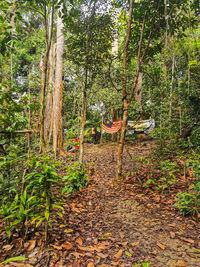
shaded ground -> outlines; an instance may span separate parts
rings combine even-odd
[[[4,256],[7,254],[11,256],[22,255],[28,257],[27,264],[12,263],[6,266],[53,266],[57,267],[66,266],[86,266],[90,267],[95,266],[133,266],[137,263],[148,262],[152,262],[152,266],[158,267],[171,266],[200,266],[200,224],[189,218],[181,217],[178,212],[173,206],[175,192],[160,195],[148,189],[142,188],[140,184],[144,179],[143,175],[146,170],[140,169],[138,170],[131,160],[130,156],[134,156],[134,158],[147,157],[151,151],[152,147],[152,142],[146,142],[133,145],[127,144],[124,155],[124,171],[126,175],[124,182],[117,186],[114,179],[115,175],[117,152],[117,145],[87,145],[85,157],[88,162],[94,162],[94,165],[90,163],[91,180],[89,186],[81,191],[74,199],[66,200],[64,220],[55,218],[54,227],[51,231],[51,239],[49,249],[43,249],[43,233],[39,232],[33,234],[30,241],[20,245],[20,240],[18,239],[12,248],[4,246],[3,250]],[[136,179],[132,171],[140,173]]]

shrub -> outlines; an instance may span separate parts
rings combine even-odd
[[[75,163],[74,166],[71,166],[67,167],[68,175],[63,178],[65,185],[62,191],[62,194],[68,194],[72,192],[73,191],[77,191],[85,185],[87,185],[89,180],[86,174],[86,169],[84,169],[82,165],[78,163]]]
[[[200,212],[200,163],[198,160],[192,161],[191,160],[187,162],[186,165],[188,168],[189,169],[193,169],[194,171],[194,175],[199,179],[190,187],[189,191],[181,192],[177,195],[179,196],[177,197],[175,206],[179,208],[181,214],[185,216],[187,215],[198,216],[198,215]]]

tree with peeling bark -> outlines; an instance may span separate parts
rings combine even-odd
[[[54,14],[55,1],[53,0],[50,3],[50,7],[48,7],[45,3],[44,6],[44,17],[45,35],[46,49],[45,49],[43,66],[42,69],[42,85],[40,99],[40,148],[44,155],[46,154],[46,150],[45,133],[44,129],[45,125],[45,104],[46,98],[45,100],[46,95],[47,77],[47,69],[49,57],[49,54],[52,42],[53,32],[53,28],[54,22],[53,18]],[[50,17],[51,17],[50,21],[50,25],[48,25],[48,9],[50,9]]]
[[[58,16],[57,22],[57,26],[56,47],[56,61],[55,78],[55,82],[53,98],[53,147],[54,155],[56,158],[57,150],[57,149],[61,148],[62,144],[62,116],[61,118],[62,112],[62,95],[63,83],[62,79],[63,75],[63,62],[64,42],[64,35],[63,30],[64,26],[63,21],[61,16]],[[62,10],[62,5],[61,8]]]

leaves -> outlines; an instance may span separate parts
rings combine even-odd
[[[178,238],[185,242],[192,244],[196,243],[195,242],[194,240],[188,238],[182,237],[180,237]]]
[[[125,250],[125,254],[129,257],[132,257],[132,254],[130,252],[126,251]]]
[[[165,249],[165,246],[159,242],[157,242],[157,246],[163,250]]]
[[[133,246],[138,246],[140,243],[139,239],[137,242],[134,242],[130,244]]]
[[[6,260],[0,263],[0,264],[4,264],[12,262],[21,261],[26,261],[27,259],[27,258],[20,256],[16,256],[18,257],[13,257]]]
[[[122,256],[123,250],[121,250],[123,249],[119,250],[117,254],[114,255],[115,258],[118,259]]]
[[[36,240],[31,240],[27,243],[29,244],[27,248],[27,251],[30,251],[35,248],[36,244]]]
[[[78,237],[76,240],[76,244],[77,242],[79,246],[82,246],[83,245],[83,241],[81,237]]]
[[[69,242],[65,242],[65,243],[61,245],[64,249],[68,250],[72,248],[74,246]]]
[[[174,266],[179,267],[185,267],[186,265],[183,261],[179,260],[174,264]]]

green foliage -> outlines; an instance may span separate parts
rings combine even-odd
[[[84,186],[88,184],[89,181],[86,173],[86,169],[84,169],[82,165],[78,163],[75,163],[74,166],[71,166],[67,167],[67,169],[68,175],[62,178],[64,179],[65,185],[62,191],[62,194],[68,194],[74,191],[76,192],[77,191]]]
[[[6,260],[0,263],[1,264],[6,264],[11,262],[20,261],[26,261],[27,259],[27,258],[20,256],[16,256],[18,257],[13,257],[9,258]]]
[[[18,193],[18,189],[21,182],[24,170],[24,162],[26,159],[26,155],[24,150],[25,146],[24,140],[20,138],[11,139],[11,137],[9,138],[5,138],[1,141],[5,141],[5,144],[3,145],[4,149],[3,153],[0,154],[0,200],[5,197],[9,200],[9,197],[12,198],[12,196]]]
[[[185,216],[187,215],[198,216],[198,215],[200,212],[200,182],[195,183],[188,192],[182,192],[178,194],[178,197],[177,197],[175,206],[179,208],[181,214]]]
[[[23,193],[20,197],[18,196],[20,195],[16,194],[13,201],[9,202],[5,199],[3,199],[3,202],[0,211],[0,216],[5,222],[5,230],[8,236],[8,238],[10,238],[12,233],[12,230],[15,229],[19,231],[24,230],[24,224],[29,218],[33,217],[40,211],[38,207],[38,204],[40,204],[39,200],[34,196],[28,195],[26,190],[25,189]]]
[[[156,163],[154,163],[153,169],[155,170],[159,170],[159,173],[152,172],[151,174],[151,178],[146,182],[146,186],[153,185],[153,186],[156,190],[160,190],[162,191],[168,188],[173,185],[176,181],[176,173],[178,172],[179,168],[176,162],[170,162],[170,160],[166,160]]]
[[[175,206],[179,208],[181,214],[185,216],[187,215],[198,216],[200,212],[200,161],[198,160],[191,160],[185,163],[188,169],[193,169],[194,173],[198,180],[192,185],[190,187],[188,191],[184,192],[179,192],[178,197],[177,197]]]
[[[139,264],[141,263],[138,264],[136,264],[132,267],[148,267],[152,264],[154,263],[147,262],[149,263],[145,263]]]
[[[63,208],[60,204],[57,198],[52,191],[52,186],[61,187],[60,180],[61,182],[61,177],[55,172],[56,164],[50,158],[46,157],[42,157],[38,158],[32,158],[29,163],[30,169],[29,173],[26,176],[23,183],[24,183],[25,188],[22,193],[18,193],[7,196],[6,195],[2,198],[1,202],[0,217],[4,220],[5,224],[5,230],[9,238],[10,238],[14,230],[15,230],[24,234],[24,228],[25,222],[30,222],[26,224],[26,233],[30,223],[36,222],[36,227],[38,227],[42,222],[46,222],[49,226],[52,226],[52,222],[51,217],[53,213],[55,213],[62,217],[62,212]]]
[[[59,204],[54,204],[55,201],[57,201],[56,197],[52,191],[52,186],[57,186],[57,187],[61,186],[61,177],[57,174],[55,170],[56,164],[48,157],[42,157],[38,158],[33,158],[30,163],[30,165],[34,170],[29,174],[27,176],[25,180],[28,184],[26,188],[32,192],[40,202],[39,207],[40,205],[40,212],[33,221],[37,221],[36,226],[39,226],[43,221],[47,221],[50,227],[52,224],[50,216],[54,210],[59,216],[63,216],[60,212],[64,208]]]

